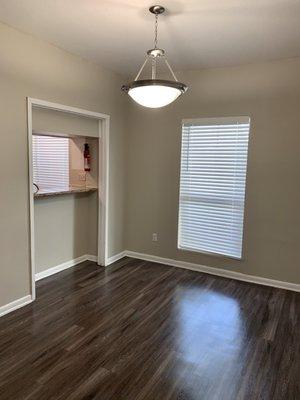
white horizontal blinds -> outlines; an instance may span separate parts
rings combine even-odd
[[[56,190],[57,189],[64,190],[69,188],[69,138],[33,135],[33,179],[40,189]]]
[[[184,122],[182,130],[182,143],[180,193],[179,229],[178,244],[180,248],[219,254],[237,258],[241,258],[242,250],[243,223],[249,129],[250,121],[248,117],[238,117],[236,118],[202,119],[191,122]]]

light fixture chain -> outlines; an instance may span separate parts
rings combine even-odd
[[[158,14],[155,14],[155,35],[154,46],[155,50],[157,48],[158,36]]]

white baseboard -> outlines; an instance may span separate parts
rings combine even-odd
[[[128,250],[124,252],[126,256],[167,265],[206,273],[213,275],[254,283],[262,285],[270,286],[289,290],[293,291],[300,292],[300,284],[291,283],[252,275],[249,275],[238,272],[216,268],[177,260],[165,258],[147,254],[139,253]]]
[[[107,266],[117,261],[126,256],[126,251],[122,251],[124,252],[121,252],[115,255],[110,257],[107,259],[106,266]]]
[[[25,296],[16,300],[5,305],[0,307],[0,317],[1,317],[7,314],[24,306],[32,302],[32,298],[31,295],[26,295],[28,296]]]
[[[243,281],[294,291],[300,292],[300,284],[298,284],[270,279],[241,273],[192,263],[170,259],[152,255],[130,251],[126,250],[107,259],[107,266],[126,256],[143,260],[196,271],[233,279]],[[39,280],[74,266],[86,260],[97,262],[97,256],[91,255],[84,255],[82,256],[36,274],[36,280]],[[31,295],[28,295],[0,307],[0,317],[1,317],[30,303],[33,301]]]
[[[80,263],[89,260],[87,261],[92,261],[97,262],[97,256],[91,255],[85,255],[81,256],[63,263],[45,270],[41,272],[35,274],[35,280],[38,281],[42,279],[62,271],[72,267]]]
[[[72,267],[80,263],[89,260],[87,261],[97,262],[98,258],[97,256],[87,254],[68,261],[35,274],[35,280],[38,281],[42,279],[50,276]],[[107,259],[106,266],[107,266],[117,261],[122,258],[126,255],[125,251],[122,252],[117,254]]]
[[[40,280],[44,278],[57,273],[64,270],[72,267],[80,263],[88,260],[90,261],[97,262],[97,256],[93,255],[83,255],[83,256],[73,259],[61,264],[54,267],[48,269],[39,273],[36,273],[35,276],[36,281]],[[28,295],[10,303],[0,307],[0,317],[15,310],[24,306],[32,302],[32,295]]]
[[[94,255],[89,255],[89,254],[85,256],[86,258],[86,260],[94,262],[97,262],[98,261],[98,257]]]

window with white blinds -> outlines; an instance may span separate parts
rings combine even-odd
[[[69,186],[69,138],[33,135],[33,181],[38,185],[41,190],[68,190]]]
[[[183,122],[182,131],[182,142],[180,188],[179,220],[178,247],[182,249],[224,255],[240,259],[242,255],[243,227],[248,144],[250,121],[249,117],[235,117],[231,118],[213,118],[194,120],[187,120]]]

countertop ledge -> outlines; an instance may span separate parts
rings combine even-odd
[[[34,193],[34,198],[40,198],[52,196],[62,195],[76,193],[84,193],[93,192],[98,190],[98,188],[94,187],[70,187],[69,189],[65,190],[57,189],[59,190],[49,190],[45,191],[41,190],[36,193]]]

